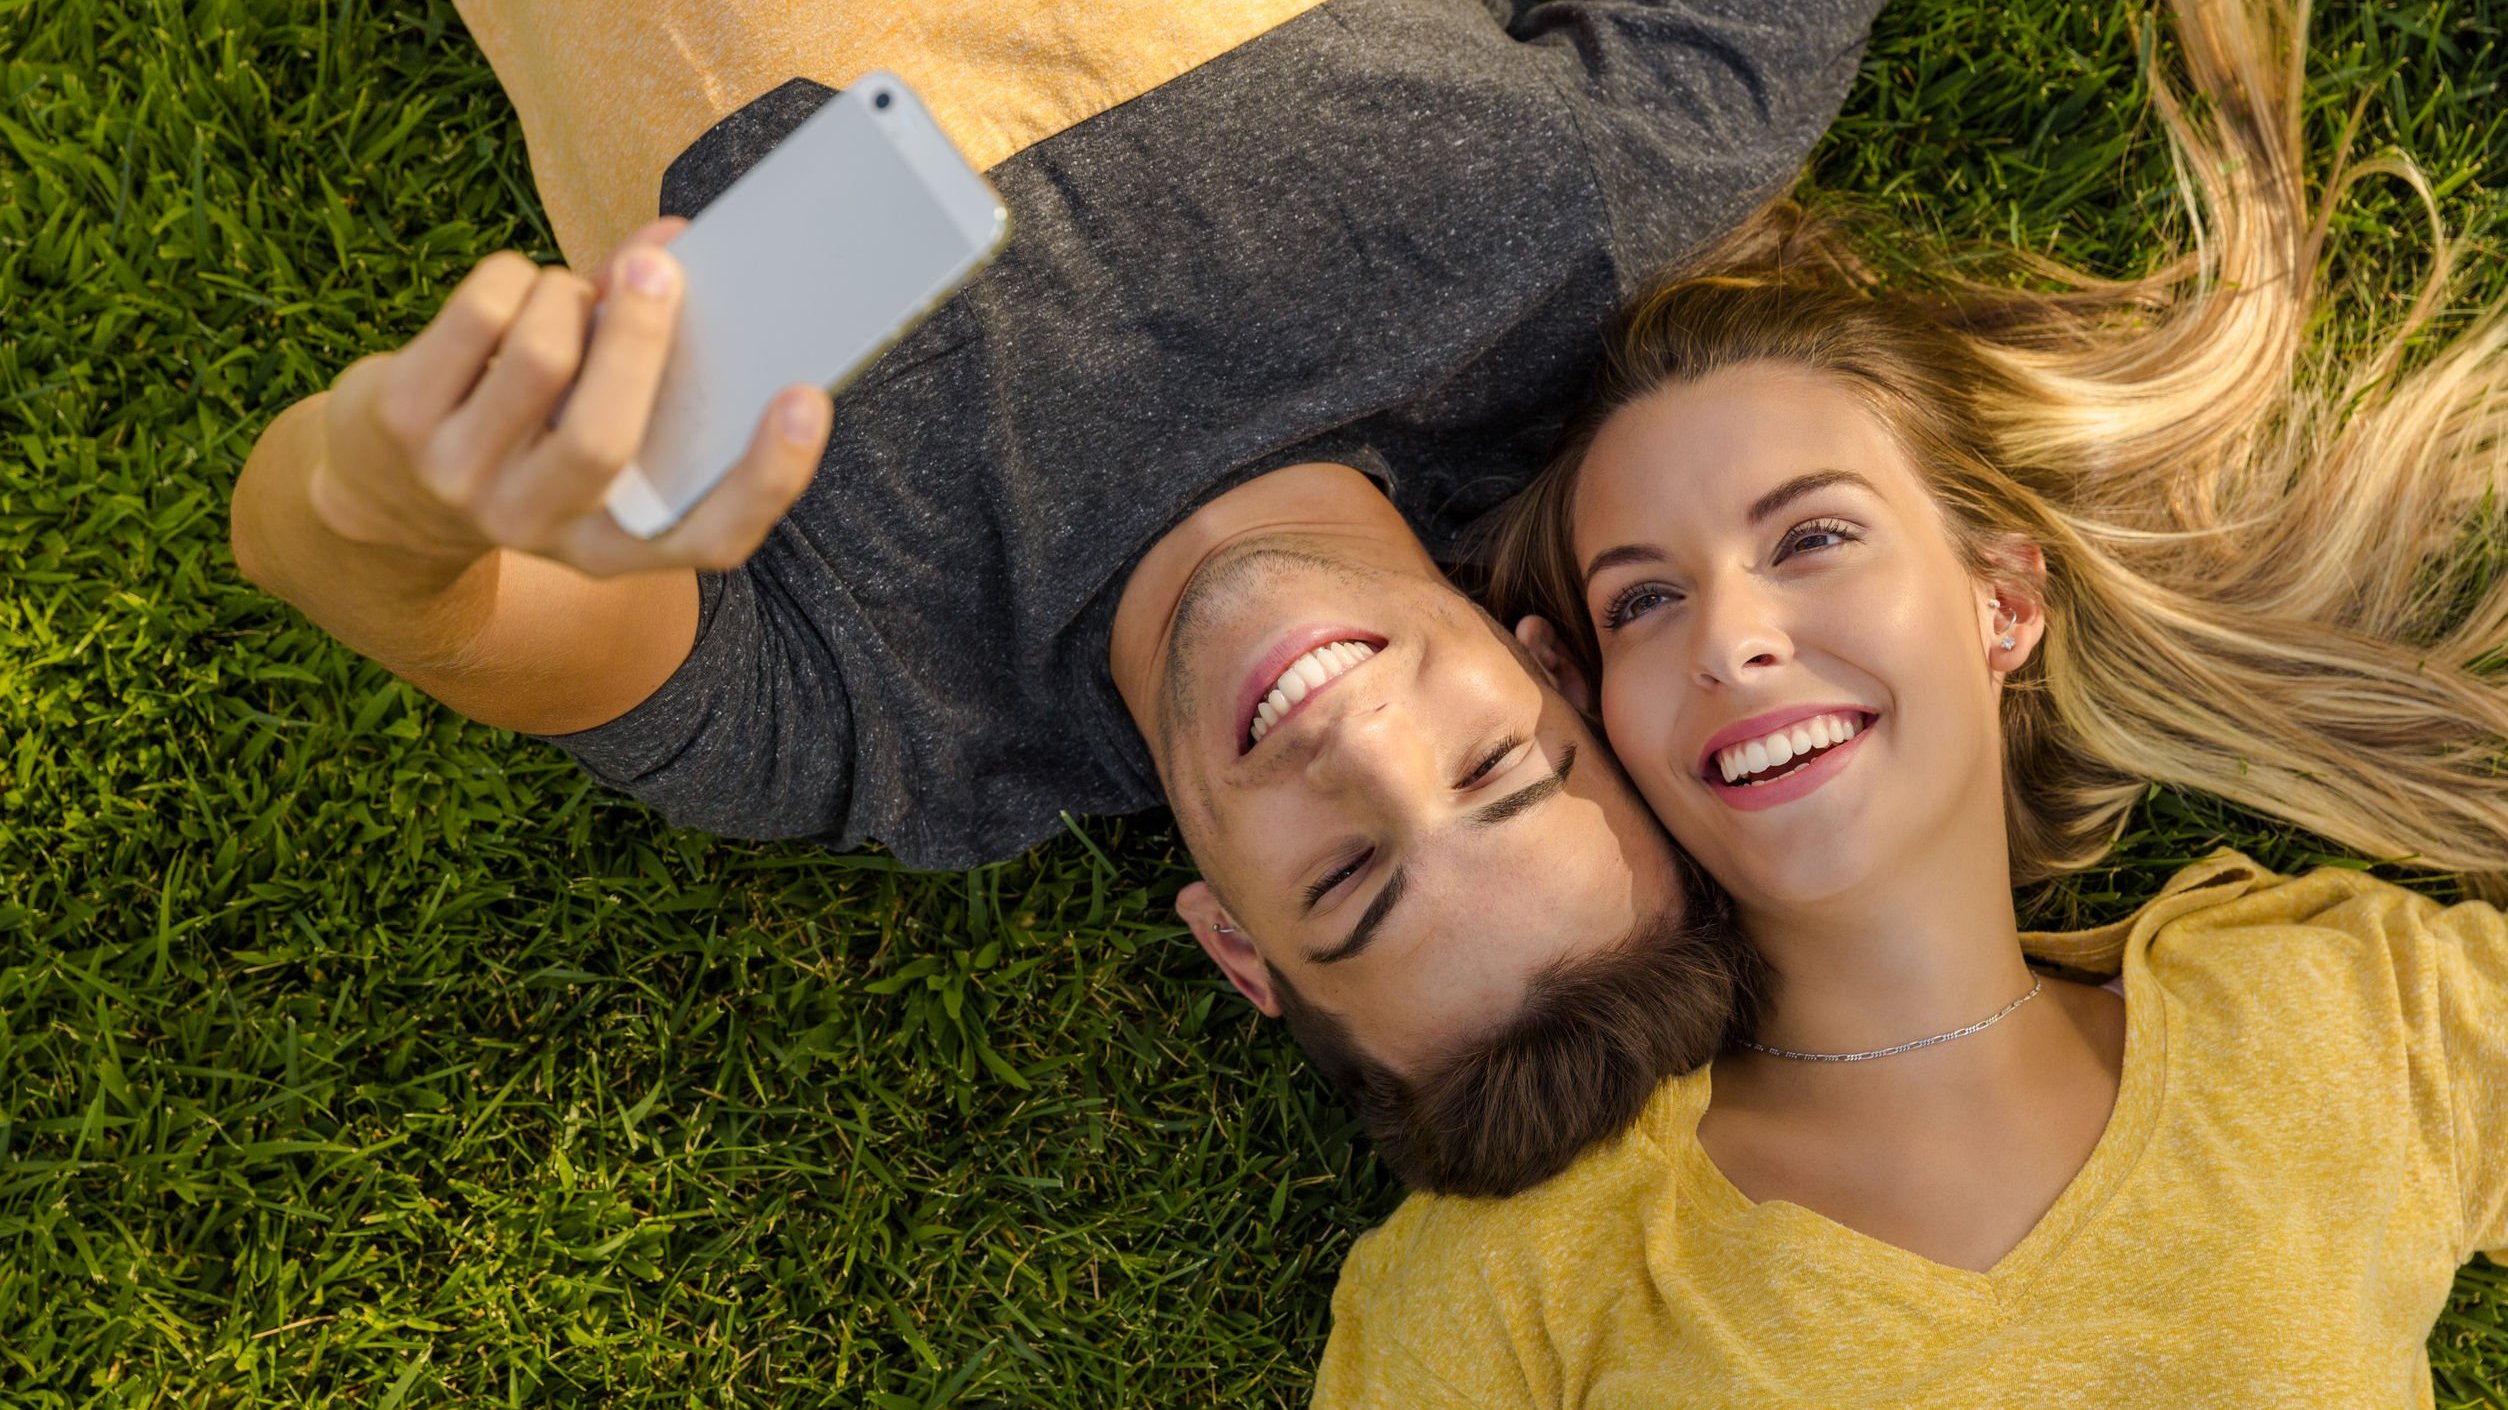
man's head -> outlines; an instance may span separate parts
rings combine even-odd
[[[1160,643],[1127,690],[1203,878],[1178,898],[1197,938],[1258,1009],[1287,1018],[1320,1067],[1350,1091],[1386,1159],[1414,1186],[1499,1194],[1550,1174],[1592,1139],[1617,1132],[1661,1077],[1701,1064],[1717,1049],[1748,978],[1712,905],[1691,916],[1684,867],[1664,833],[1586,725],[1518,644],[1440,576],[1378,492],[1344,470],[1358,497],[1328,508],[1314,499],[1201,544],[1170,599]],[[1593,1003],[1562,1004],[1599,986],[1622,997],[1598,1032]]]

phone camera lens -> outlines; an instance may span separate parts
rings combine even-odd
[[[876,94],[873,99],[873,106],[878,109],[886,109],[891,105],[892,95],[884,91]]]

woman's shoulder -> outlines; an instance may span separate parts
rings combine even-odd
[[[1332,1331],[1319,1372],[1316,1406],[1401,1404],[1420,1409],[1540,1401],[1559,1347],[1592,1335],[1602,1309],[1621,1290],[1645,1283],[1647,1249],[1677,1206],[1678,1151],[1665,1144],[1694,1122],[1705,1091],[1703,1072],[1667,1080],[1630,1131],[1591,1150],[1558,1177],[1505,1199],[1413,1194],[1384,1225],[1360,1237],[1345,1264],[1332,1301]]]
[[[2224,848],[2174,874],[2155,895],[2118,920],[2085,929],[2024,933],[2023,946],[2033,958],[2104,976],[2146,966],[2177,970],[2233,964],[2260,945],[2324,948],[2337,957],[2371,961],[2375,956],[2356,942],[2393,938],[2426,925],[2442,904],[2405,886],[2378,877],[2357,866],[2325,865],[2297,875],[2280,875],[2239,852]]]
[[[2354,865],[2323,865],[2297,875],[2281,876],[2239,854],[2225,851],[2182,873],[2142,913],[2140,946],[2152,963],[2176,968],[2213,966],[2260,947],[2323,952],[2337,965],[2385,969],[2397,951],[2425,943],[2438,916],[2450,908],[2438,899]],[[2197,885],[2178,884],[2192,875]]]
[[[1663,1215],[1673,1197],[1676,1143],[1684,1128],[1693,1132],[1706,1090],[1703,1072],[1668,1078],[1629,1130],[1593,1148],[1560,1174],[1528,1190],[1501,1199],[1412,1193],[1383,1225],[1360,1236],[1345,1266],[1335,1301],[1383,1298],[1404,1287],[1434,1288],[1449,1277],[1486,1275],[1498,1264],[1535,1277],[1548,1252],[1598,1236],[1619,1234]]]
[[[2285,877],[2238,853],[2223,851],[2180,873],[2157,897],[2114,928],[2130,1006],[2141,995],[2177,1014],[2171,1026],[2237,1028],[2246,1047],[2277,1032],[2314,1045],[2385,1051],[2407,1038],[2443,971],[2478,951],[2499,952],[2505,935],[2499,911],[2481,902],[2450,904],[2356,866],[2328,865]]]

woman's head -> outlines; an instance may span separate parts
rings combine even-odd
[[[1556,625],[1533,635],[1585,679],[1612,745],[1659,814],[1710,869],[1747,896],[1814,900],[1888,866],[1909,843],[1959,836],[1999,861],[2004,846],[2000,758],[2004,678],[2027,665],[2045,621],[2041,544],[2056,532],[2036,494],[2004,473],[1972,395],[1991,373],[1953,337],[1914,314],[1827,283],[1775,275],[1678,280],[1641,301],[1625,316],[1602,383],[1552,469],[1525,497],[1501,550],[1501,598]]]
[[[2508,896],[2508,696],[2495,679],[2508,626],[2508,579],[2497,554],[2508,495],[2508,310],[2496,309],[2427,339],[2451,289],[2454,247],[2439,229],[2421,291],[2389,328],[2332,305],[2323,256],[2342,193],[2372,173],[2430,189],[2411,163],[2390,157],[2310,175],[2295,95],[2302,91],[2296,12],[2270,0],[2175,0],[2175,61],[2151,68],[2157,109],[2182,174],[2192,249],[2121,282],[2014,257],[2026,288],[1932,283],[1918,296],[1870,293],[1850,247],[1782,204],[1730,249],[1738,272],[1671,280],[1624,316],[1590,407],[1500,534],[1491,594],[1502,618],[1537,612],[1559,625],[1561,652],[1615,688],[1582,573],[1631,531],[1582,508],[1601,468],[1623,507],[1655,494],[1652,511],[1706,548],[1683,500],[1737,464],[1707,464],[1693,444],[1717,424],[1739,436],[1747,413],[1809,433],[1815,403],[1842,445],[1891,469],[1875,483],[1919,490],[1938,540],[1908,596],[1907,650],[1972,653],[1925,691],[1996,690],[2011,877],[2030,883],[2102,858],[2152,781],[2207,791],[2369,854],[2472,874],[2478,886]],[[1642,749],[1657,707],[1624,687],[1611,726]],[[1879,664],[1851,670],[1842,655],[1804,694],[1878,687]],[[1912,496],[1878,497],[1908,533],[1927,525]],[[1632,767],[1651,792],[1690,782],[1666,767]],[[1845,604],[1821,620],[1850,633]],[[1878,664],[1877,635],[1854,646]]]
[[[1861,749],[1904,765],[1904,788],[1856,802],[1878,848],[1997,810],[2015,885],[2057,876],[2103,858],[2152,781],[2210,792],[2370,854],[2471,873],[2486,888],[2508,871],[2508,695],[2489,677],[2508,631],[2508,575],[2495,567],[2508,467],[2508,316],[2495,311],[2406,371],[2392,349],[2357,370],[2336,356],[2312,363],[2317,250],[2292,155],[2265,148],[2275,123],[2225,120],[2209,141],[2178,132],[2215,234],[2201,255],[2124,284],[2074,277],[2069,291],[1876,295],[1784,207],[1758,261],[1736,272],[1668,280],[1623,314],[1590,402],[1498,533],[1489,595],[1502,619],[1535,614],[1553,624],[1551,655],[1588,682],[1613,744],[1674,833],[1745,897],[1765,875],[1799,896],[1855,861],[1831,833],[1824,864],[1774,854],[1771,821],[1738,815],[1710,749],[1798,707],[1880,721]],[[1751,512],[1778,489],[1833,472],[1815,488]],[[2418,303],[2393,348],[2441,305]],[[1774,649],[1732,653],[1773,631]],[[1922,700],[1922,719],[1887,707]]]

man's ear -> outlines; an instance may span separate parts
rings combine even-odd
[[[1196,880],[1178,893],[1177,910],[1205,951],[1249,1002],[1267,1017],[1278,1017],[1282,1009],[1271,986],[1269,968],[1206,882]]]
[[[1550,685],[1580,713],[1589,715],[1594,711],[1591,687],[1557,628],[1540,615],[1527,615],[1515,626],[1515,636],[1530,654]]]

